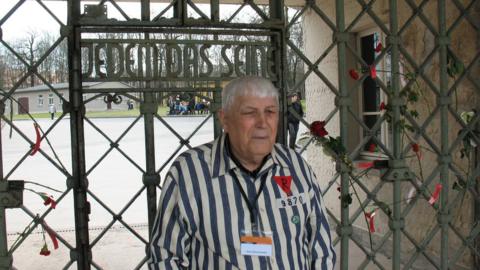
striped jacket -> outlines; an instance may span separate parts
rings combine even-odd
[[[151,238],[149,269],[333,269],[336,256],[333,248],[324,205],[320,190],[312,170],[299,154],[280,144],[275,144],[271,154],[266,160],[255,179],[235,164],[225,146],[225,136],[223,135],[213,142],[187,151],[175,160],[166,177],[159,202],[159,208]],[[256,223],[261,231],[271,232],[272,244],[272,257],[242,255],[240,251],[240,239],[242,232],[251,230],[250,211],[235,181],[236,176],[252,204],[260,187],[261,178],[266,176],[266,183],[256,203],[257,210]],[[278,176],[292,176],[291,192],[287,194],[274,179]],[[288,196],[296,196],[306,198],[295,204],[287,203]]]

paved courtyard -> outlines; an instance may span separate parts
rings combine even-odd
[[[92,124],[85,122],[86,160],[90,190],[93,196],[88,196],[91,203],[90,229],[92,242],[114,218],[102,205],[106,206],[115,213],[119,213],[142,188],[142,170],[145,170],[145,151],[143,118],[136,122],[134,118],[91,119]],[[58,169],[42,154],[29,155],[30,144],[14,130],[10,139],[8,125],[2,129],[3,167],[5,176],[10,180],[22,180],[34,182],[65,192],[67,176]],[[104,269],[132,269],[140,262],[144,255],[144,244],[117,221],[113,226],[93,247],[94,261]],[[14,253],[15,265],[18,269],[61,269],[69,260],[69,251],[63,244],[48,257],[38,256],[43,240],[41,231],[36,229]],[[68,192],[58,203],[57,207],[48,214],[45,220],[54,230],[72,246],[75,246],[74,233],[74,222],[72,192]],[[164,124],[156,119],[155,126],[155,146],[157,170],[164,167],[160,173],[162,180],[171,162],[170,158],[178,148],[180,139],[174,136]],[[49,140],[63,166],[71,173],[70,127],[69,119],[63,119],[57,123],[48,135]],[[142,191],[138,197],[124,212],[122,219],[136,230],[144,239],[148,239],[146,196]],[[32,219],[21,209],[8,209],[6,214],[7,222],[8,241],[10,246]],[[165,117],[165,122],[185,139],[206,119],[202,116],[197,117]],[[24,206],[33,214],[42,215],[47,209],[38,195],[26,190],[24,194]],[[194,146],[213,140],[213,121],[211,117],[195,134],[190,140],[190,145]],[[35,133],[32,121],[14,121],[16,127],[24,132],[30,141],[35,141]],[[51,194],[57,199],[63,194],[27,183],[26,188]],[[46,141],[42,141],[41,148],[60,167]],[[41,119],[37,121],[46,132],[55,122],[49,119]],[[112,260],[114,254],[122,254],[128,250],[128,260]],[[110,148],[110,142],[106,137],[114,142],[118,140],[119,150]],[[132,125],[131,129],[122,137],[123,132]],[[95,130],[93,125],[102,131],[105,135]],[[47,242],[52,250],[52,245],[47,236]],[[176,155],[188,148],[184,146]],[[17,162],[24,160],[17,168]]]

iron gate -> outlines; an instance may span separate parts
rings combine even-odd
[[[36,58],[21,53],[0,34],[0,41],[6,53],[17,60],[22,67],[2,93],[2,119],[0,173],[1,178],[0,267],[7,268],[29,254],[22,250],[30,240],[38,244],[42,229],[58,238],[68,259],[60,262],[48,257],[48,264],[65,268],[104,269],[115,254],[99,248],[101,241],[109,242],[108,234],[120,228],[127,231],[140,250],[127,269],[145,267],[149,231],[153,223],[162,175],[174,157],[183,149],[191,147],[198,133],[207,125],[212,124],[215,137],[220,131],[214,113],[220,103],[219,91],[226,80],[245,74],[256,74],[270,78],[281,91],[282,112],[287,110],[286,92],[302,92],[307,99],[307,117],[301,121],[306,127],[321,114],[329,127],[339,124],[337,133],[355,164],[362,163],[362,153],[374,143],[376,157],[388,161],[376,175],[358,176],[371,171],[349,170],[346,166],[320,165],[334,168],[333,177],[322,184],[326,198],[341,198],[327,202],[331,226],[339,234],[335,240],[341,269],[422,268],[426,269],[475,268],[480,257],[478,246],[479,225],[478,148],[473,147],[460,158],[460,149],[479,144],[478,112],[465,121],[459,108],[469,112],[472,106],[478,111],[479,82],[478,19],[479,1],[316,1],[292,1],[294,12],[283,10],[288,1],[243,1],[225,18],[219,0],[208,1],[208,9],[202,8],[197,1],[169,1],[163,6],[151,1],[132,1],[139,12],[133,16],[122,6],[123,1],[105,0],[83,5],[81,1],[67,0],[68,14],[66,22],[56,15],[46,1],[34,1],[38,11],[49,13],[60,34],[51,46]],[[34,128],[26,129],[22,121],[13,121],[9,114],[15,105],[11,101],[24,91],[20,89],[33,77],[62,103],[62,111],[53,122],[36,121],[45,129],[39,130],[41,146],[33,157],[36,146]],[[210,112],[186,127],[178,127],[158,112],[159,105],[178,95],[211,102]],[[72,219],[67,215],[56,217],[57,209],[38,207],[25,190],[33,190],[32,197],[49,188],[37,186],[31,182],[46,183],[61,191],[55,197],[59,210],[74,213],[74,240],[49,220]],[[374,85],[377,94],[385,95],[386,110],[369,123],[359,115],[356,92],[369,83]],[[43,64],[62,46],[68,47],[69,86],[67,95],[46,74]],[[86,113],[100,101],[108,107],[136,105],[139,112],[121,123],[107,123]],[[367,20],[378,29],[378,37],[374,35],[376,51],[379,43],[384,44],[371,59],[361,53],[355,41]],[[409,136],[425,150],[423,160],[437,164],[425,172],[411,161],[412,144],[406,144],[404,136]],[[418,60],[407,35],[413,29],[428,29],[423,47],[425,55]],[[436,101],[418,117],[414,112],[422,106],[408,99],[418,84],[424,91],[424,95]],[[367,209],[373,205],[385,226],[382,234],[368,234]],[[464,27],[478,46],[467,55],[452,40]],[[9,18],[14,16],[30,1],[15,1],[0,20],[0,33],[7,34]],[[313,53],[302,33],[327,32],[328,41]],[[21,154],[11,155],[12,146],[6,136],[9,126],[22,141]],[[20,235],[8,234],[10,215],[22,216],[18,224],[29,225]],[[437,217],[430,227],[413,230],[415,221],[423,215]],[[386,61],[392,64],[384,72],[388,77],[372,75],[371,66]],[[132,135],[134,130],[141,130],[140,139],[145,145],[124,146],[125,139]],[[316,148],[308,140],[301,150],[315,162]],[[163,136],[172,136],[180,141],[178,146],[162,145]],[[429,206],[423,205],[431,199],[437,184],[441,184],[438,201]],[[303,28],[313,16],[320,22],[314,32]],[[279,141],[286,142],[285,119],[281,119]],[[320,108],[317,99],[335,103],[333,110]],[[476,212],[465,216],[455,208],[473,207]],[[135,225],[134,211],[144,216],[145,223]],[[378,134],[386,129],[392,132],[387,143]],[[362,136],[352,142],[351,128],[357,128]],[[315,93],[315,83],[323,85],[326,93]],[[66,122],[71,134],[57,133]],[[438,65],[436,77],[430,77],[433,62]],[[439,129],[439,138],[433,138],[432,126]],[[402,196],[411,190],[413,195],[407,202]],[[337,64],[326,60],[336,53]],[[121,206],[111,203],[119,197],[123,199]],[[26,182],[14,181],[18,172]],[[127,176],[121,174],[129,168],[135,172]],[[58,152],[62,145],[68,145],[69,150]],[[243,20],[246,15],[256,17],[248,22]],[[333,66],[333,75],[323,67]],[[168,153],[160,158],[158,153],[166,149]],[[46,171],[28,171],[30,166]],[[470,97],[459,102],[457,95]]]

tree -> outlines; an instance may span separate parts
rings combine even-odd
[[[38,49],[38,45],[36,41],[38,40],[37,36],[38,36],[37,32],[32,30],[27,33],[27,37],[22,40],[19,47],[18,46],[19,52],[19,53],[30,66],[34,65],[36,61]],[[30,87],[36,86],[35,85],[35,75],[32,73],[30,76]]]

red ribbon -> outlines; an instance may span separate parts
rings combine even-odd
[[[386,106],[384,102],[381,102],[379,109],[381,111],[385,110],[386,108]]]
[[[34,123],[34,125],[36,136],[36,140],[35,144],[32,149],[30,155],[33,156],[40,148],[41,139],[40,128],[38,124],[36,123]]]
[[[370,75],[372,79],[375,79],[377,75],[376,72],[377,74],[376,69],[376,67],[372,64],[370,67]]]
[[[46,226],[44,226],[53,244],[54,248],[54,249],[58,249],[59,245],[58,240],[55,233],[50,227]]]
[[[357,168],[366,169],[373,167],[374,163],[375,162],[358,162],[357,164]]]
[[[273,177],[275,181],[285,193],[289,196],[291,195],[291,188],[292,176],[273,176]]]
[[[374,231],[375,233],[374,218],[376,214],[375,210],[374,210],[370,213],[365,213],[365,217],[366,217],[369,224],[369,231],[373,233]]]
[[[430,205],[434,205],[435,203],[438,199],[441,191],[443,187],[442,184],[438,183],[437,185],[436,183],[435,189],[428,202],[429,202]]]
[[[53,197],[53,196],[47,194],[42,192],[38,192],[38,195],[44,200],[44,204],[45,206],[50,205],[51,208],[55,209],[57,204]]]

